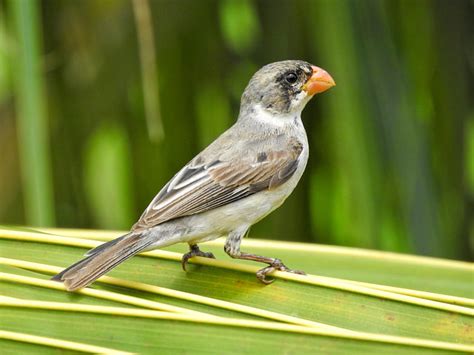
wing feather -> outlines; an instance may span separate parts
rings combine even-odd
[[[232,203],[263,190],[272,189],[282,184],[290,178],[296,171],[302,150],[302,144],[297,141],[292,141],[288,148],[276,151],[259,152],[251,155],[240,157],[233,161],[222,161],[218,159],[212,160],[193,167],[193,161],[184,167],[160,192],[150,204],[132,230],[149,228],[173,219],[200,213]],[[202,157],[198,157],[194,161],[203,161]]]

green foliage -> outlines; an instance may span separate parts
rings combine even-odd
[[[9,65],[8,46],[7,31],[6,31],[4,19],[4,14],[0,9],[0,100],[3,100],[5,96],[8,92],[10,77],[9,79],[10,73]]]
[[[193,260],[187,273],[182,270],[179,261],[181,254],[161,254],[159,259],[148,256],[134,257],[110,273],[113,277],[188,293],[178,296],[156,291],[139,291],[134,284],[113,285],[111,280],[95,283],[93,289],[154,301],[146,306],[121,303],[121,299],[110,300],[93,297],[91,293],[81,294],[26,284],[4,278],[0,286],[0,295],[26,300],[35,300],[83,305],[110,306],[136,310],[147,308],[156,309],[153,302],[158,302],[201,313],[188,316],[184,314],[169,312],[150,318],[71,311],[64,311],[18,307],[2,307],[2,329],[139,353],[174,353],[191,349],[193,353],[224,353],[236,351],[240,353],[314,353],[315,348],[331,354],[404,353],[451,353],[434,345],[417,347],[408,346],[406,337],[418,344],[423,340],[448,342],[454,347],[473,343],[473,308],[460,307],[472,315],[425,306],[423,298],[415,298],[422,302],[418,305],[356,292],[339,288],[335,279],[319,285],[278,278],[273,284],[266,286],[257,281],[249,262],[239,261],[226,262],[222,250],[222,241],[210,242],[206,249],[216,254],[218,260]],[[303,269],[309,273],[349,280],[383,284],[463,297],[473,304],[472,267],[465,263],[344,248],[273,242],[264,243],[249,239],[244,241],[243,246],[245,250],[282,258],[288,265]],[[44,243],[41,239],[56,234],[53,229],[44,234],[2,229],[0,233],[0,258],[23,260],[64,267],[81,257],[85,249],[65,245],[68,238],[56,237],[60,241]],[[220,301],[247,306],[322,324],[366,334],[365,340],[357,340],[345,331],[329,328],[298,327],[278,330],[285,322],[278,323],[256,315],[253,311],[243,313],[233,306],[222,308]],[[48,280],[50,276],[36,270],[15,267],[0,259],[0,273],[31,277],[35,280]],[[35,346],[17,342],[2,341],[0,345],[10,353],[43,350]],[[210,302],[192,301],[186,295],[206,296]],[[398,344],[394,337],[377,341],[375,334],[403,337]],[[231,319],[233,324],[223,325],[208,316]],[[86,232],[69,230],[62,233],[84,238]],[[181,245],[166,249],[182,253],[186,248]],[[17,241],[20,235],[33,237],[35,241]],[[265,326],[259,329],[255,327],[254,321],[266,321]],[[309,328],[317,333],[306,334],[302,328]],[[239,321],[247,325],[238,327]],[[98,231],[89,235],[101,235]]]
[[[39,3],[32,1],[10,1],[12,13],[12,21],[17,41],[16,46],[18,60],[12,60],[12,69],[14,73],[15,91],[17,114],[17,127],[20,144],[19,151],[23,181],[23,190],[25,201],[25,211],[27,223],[38,225],[53,225],[55,220],[52,188],[51,165],[50,161],[49,132],[45,108],[44,79],[41,69],[42,65],[41,25]]]
[[[198,124],[198,133],[197,131],[199,146],[204,148],[223,132],[231,125],[231,113],[230,104],[228,98],[223,95],[222,85],[210,82],[209,84],[201,86],[196,94],[196,113]]]
[[[474,116],[468,122],[465,132],[467,145],[466,148],[466,177],[468,185],[468,189],[471,195],[474,195]]]
[[[222,32],[226,43],[237,53],[244,54],[250,50],[257,43],[259,35],[259,29],[258,16],[253,1],[249,0],[224,0],[219,3],[220,21]]]
[[[128,228],[133,222],[133,204],[131,178],[132,165],[128,140],[124,132],[116,126],[106,125],[97,129],[91,136],[85,148],[84,159],[84,176],[85,192],[92,212],[96,219],[96,223],[104,228],[118,226],[122,228]]]
[[[151,29],[143,18],[136,20],[129,1],[13,1],[0,1],[0,51],[0,106],[1,144],[5,150],[18,147],[2,165],[0,188],[0,221],[19,224],[56,223],[61,226],[127,228],[174,173],[237,118],[240,95],[252,74],[262,65],[276,60],[301,58],[327,69],[335,79],[338,86],[314,99],[302,114],[311,145],[311,156],[306,173],[294,193],[283,206],[252,229],[252,237],[319,242],[465,259],[469,257],[469,235],[474,229],[471,207],[473,179],[472,88],[473,76],[470,25],[473,21],[471,1],[387,1],[316,0],[272,1],[180,1],[168,0],[150,1]],[[19,166],[8,163],[18,155]],[[11,133],[16,126],[19,141]],[[8,84],[10,79],[16,84],[13,90]],[[2,65],[8,56],[11,66]]]

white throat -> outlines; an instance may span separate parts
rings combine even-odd
[[[301,114],[302,110],[299,110],[285,114],[278,114],[270,112],[266,110],[259,104],[254,106],[255,114],[254,119],[258,121],[268,127],[274,127],[283,128],[289,125],[301,125]]]
[[[264,109],[261,104],[257,104],[253,107],[255,111],[255,118],[262,123],[269,126],[280,127],[282,128],[289,125],[301,126],[301,115],[302,111],[306,105],[310,100],[313,97],[308,95],[302,90],[292,101],[289,113],[280,114]]]

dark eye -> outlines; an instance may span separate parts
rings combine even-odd
[[[286,73],[285,79],[288,83],[292,84],[296,83],[296,82],[298,78],[296,74],[297,73],[291,72],[287,74]]]

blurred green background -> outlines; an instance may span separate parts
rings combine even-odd
[[[336,79],[337,87],[313,99],[302,115],[312,147],[307,171],[294,193],[281,208],[252,229],[250,236],[255,237],[353,246],[462,259],[468,259],[473,242],[474,221],[474,2],[470,0],[443,1],[321,0],[280,1],[223,0],[219,1],[107,0],[60,1],[0,0],[0,223],[46,226],[128,229],[159,190],[177,170],[230,125],[238,115],[240,96],[251,75],[263,64],[284,59],[304,59],[325,69]]]

